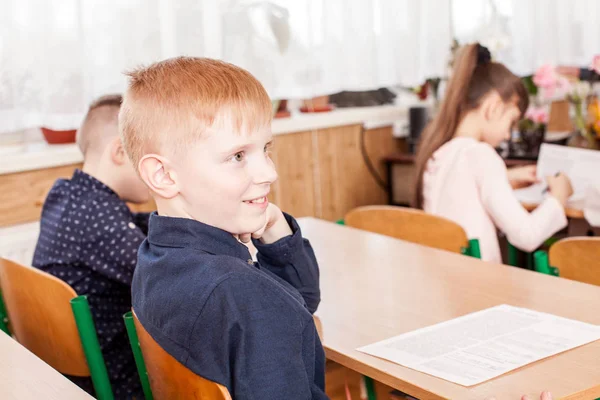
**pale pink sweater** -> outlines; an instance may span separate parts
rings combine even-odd
[[[562,204],[552,196],[548,196],[535,211],[529,213],[518,201],[509,182],[504,161],[490,145],[471,138],[459,137],[453,139],[437,150],[427,164],[423,180],[424,210],[429,213],[441,216],[456,222],[464,228],[469,239],[479,239],[482,259],[488,261],[501,262],[501,258],[496,227],[506,234],[509,242],[518,248],[529,252],[534,250],[553,234],[567,225],[567,221]]]

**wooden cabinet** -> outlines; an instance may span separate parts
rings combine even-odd
[[[348,211],[358,206],[374,204],[384,204],[388,201],[385,190],[379,186],[365,164],[361,151],[361,125],[350,125],[305,132],[301,132],[277,136],[273,158],[279,174],[279,179],[274,188],[271,200],[287,212],[297,217],[312,216],[333,221],[343,218]],[[392,126],[365,131],[365,149],[380,177],[385,180],[385,170],[380,160],[384,155],[397,150],[398,142],[392,136]]]
[[[318,179],[318,171],[314,156],[312,142],[313,132],[298,132],[275,136],[272,158],[276,166],[279,178],[272,188],[272,192],[268,199],[277,205],[283,210],[295,216],[317,216],[318,198],[314,188]]]
[[[73,170],[79,165],[70,165],[66,166],[1,175],[0,176],[0,226],[6,226],[39,220],[43,203],[47,193],[55,180],[69,177],[73,174]]]
[[[56,180],[60,178],[70,178],[73,174],[74,170],[82,167],[81,163],[59,167],[8,174],[0,175],[0,227],[36,221],[40,219],[42,207],[47,194],[50,189]],[[132,210],[138,212],[148,212],[156,209],[155,202],[151,199],[148,203],[136,205],[129,204]]]
[[[344,217],[345,213],[357,206],[373,204],[385,204],[387,200],[385,190],[378,185],[366,166],[361,151],[361,125],[357,124],[309,131],[276,135],[273,153],[273,159],[278,171],[279,179],[272,187],[269,198],[283,210],[297,217],[312,216],[333,221]],[[75,169],[82,166],[78,164],[46,169],[0,175],[0,227],[39,220],[43,202],[48,191],[56,179],[70,177]],[[368,130],[365,133],[365,149],[380,177],[385,179],[385,170],[380,158],[398,149],[399,143],[392,136],[392,126]],[[145,204],[130,206],[136,211],[150,211],[156,209],[153,201]]]

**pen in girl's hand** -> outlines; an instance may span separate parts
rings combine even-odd
[[[549,190],[549,186],[545,186],[547,187],[543,190],[542,194],[544,194],[548,192]],[[556,173],[555,176],[556,177],[558,177],[561,173],[560,171]]]

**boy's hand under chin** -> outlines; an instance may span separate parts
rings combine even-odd
[[[272,244],[284,237],[292,235],[293,233],[282,212],[276,205],[269,203],[266,212],[266,224],[258,230],[252,233],[240,234],[238,237],[242,243],[249,243],[252,238],[259,239],[266,244]]]

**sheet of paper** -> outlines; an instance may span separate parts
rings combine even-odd
[[[542,202],[546,195],[544,192],[547,186],[545,182],[543,183],[538,183],[525,188],[513,190],[517,198],[521,203],[534,204],[538,204]]]
[[[537,173],[538,177],[543,183],[533,185],[527,188],[515,190],[515,194],[521,202],[537,204],[542,202],[545,196],[543,192],[547,186],[545,182],[545,177],[554,175],[559,172],[566,174],[571,180],[574,189],[574,193],[569,200],[569,205],[573,206],[578,204],[582,204],[586,191],[597,179],[597,173],[600,169],[600,151],[582,149],[544,143],[540,149],[537,166]]]
[[[600,339],[600,327],[593,325],[509,305],[500,305],[448,321],[407,333],[363,347],[356,350],[465,386],[470,386],[478,384],[533,362]]]

